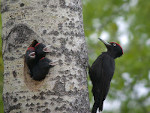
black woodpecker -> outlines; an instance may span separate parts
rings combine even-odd
[[[32,71],[32,69],[34,66],[36,62],[35,61],[35,56],[36,58],[35,52],[35,48],[33,47],[29,47],[26,52],[25,57],[25,61],[27,65],[31,75]]]
[[[99,108],[99,111],[102,111],[103,109],[103,101],[105,100],[109,90],[111,80],[113,76],[115,69],[115,59],[123,55],[123,51],[122,47],[118,44],[114,42],[109,42],[109,43],[99,38],[99,40],[100,40],[104,43],[107,48],[107,52],[103,52],[94,62],[90,68],[89,66],[89,75],[93,85],[92,91],[94,98],[94,104],[92,109],[92,113],[96,113],[98,108]]]
[[[38,61],[43,57],[45,57],[47,52],[50,52],[50,45],[46,46],[45,45],[41,43],[37,43],[35,46],[36,57],[36,61]]]
[[[54,67],[55,66],[57,61],[52,62],[52,61],[47,58],[43,57],[44,58],[41,58],[33,68],[32,71],[32,78],[35,80],[40,81],[44,79],[48,73],[50,68]]]

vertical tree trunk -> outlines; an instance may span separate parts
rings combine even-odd
[[[17,113],[89,113],[89,104],[87,84],[87,80],[86,71],[88,59],[86,46],[84,36],[82,17],[82,9],[80,0],[2,0],[2,5],[1,9],[2,15],[2,24],[3,30],[2,34],[3,46],[4,73],[4,85],[3,92],[4,108],[5,112]],[[31,79],[26,65],[24,62],[24,55],[28,47],[29,47],[33,40],[36,40],[47,45],[49,44],[52,45],[51,50],[52,52],[46,55],[47,58],[54,60],[59,60],[59,65],[52,68],[47,76],[43,81],[39,82],[35,81]]]

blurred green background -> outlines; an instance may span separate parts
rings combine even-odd
[[[83,18],[85,35],[88,47],[89,60],[90,66],[93,62],[101,52],[106,51],[104,44],[98,40],[98,36],[107,41],[113,41],[118,42],[122,46],[124,51],[124,55],[116,60],[116,67],[112,82],[111,83],[111,87],[107,98],[104,103],[104,113],[150,113],[150,0],[92,0],[83,0]],[[93,102],[92,94],[90,93],[89,98],[90,96],[91,107]],[[89,80],[89,92],[91,92],[91,83]]]
[[[97,57],[102,52],[106,50],[105,45],[96,38],[100,37],[107,41],[113,41],[118,42],[122,46],[124,51],[124,55],[116,60],[116,68],[115,73],[113,79],[111,83],[111,87],[107,98],[104,103],[104,113],[150,113],[150,1],[148,0],[82,0],[83,4],[83,16],[84,28],[86,40],[88,46],[89,60],[90,65]],[[2,51],[1,53],[2,47],[2,42],[0,38],[0,113],[3,113],[2,93],[3,79],[3,72]],[[91,90],[91,83],[89,80],[89,96],[92,107],[93,101]],[[0,30],[1,28],[1,21],[0,23]]]

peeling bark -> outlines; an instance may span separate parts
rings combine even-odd
[[[37,0],[23,0],[2,0],[1,5],[2,21],[3,33],[2,31],[3,49],[4,71],[4,86],[3,91],[4,109],[6,113],[10,112],[13,113],[54,113],[89,113],[89,104],[87,82],[87,78],[86,71],[88,59],[87,50],[85,42],[83,27],[82,16],[82,9],[80,0],[43,0],[45,1]],[[29,47],[33,40],[36,40],[47,45],[50,44],[52,52],[48,53],[46,57],[53,60],[59,60],[59,65],[58,65],[51,69],[49,73],[44,80],[40,82],[35,81],[31,79],[28,73],[28,69],[24,61],[24,55],[28,47]]]

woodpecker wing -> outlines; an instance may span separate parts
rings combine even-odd
[[[102,66],[104,54],[102,53],[103,54],[99,56],[94,62],[89,70],[89,75],[93,85],[92,92],[94,97],[94,101],[95,101],[92,109],[92,113],[96,113],[97,109],[103,102],[102,99],[103,99],[102,95],[103,96],[101,92],[103,91],[100,91],[101,87],[101,85],[102,81],[101,83],[102,77]]]
[[[109,89],[111,80],[113,76],[115,68],[115,62],[113,58],[107,55],[103,58],[103,62],[102,66],[103,64],[102,69],[102,78],[101,82],[103,83],[101,83],[104,89],[103,92],[104,92],[104,96],[103,94],[104,98],[103,97],[104,101],[106,97]]]
[[[101,94],[99,98],[100,99],[99,110],[102,111],[103,109],[103,101],[105,100],[109,90],[111,80],[113,76],[115,68],[115,63],[113,58],[108,55],[104,55],[102,65],[102,71],[100,83],[99,85],[100,85],[99,89]]]
[[[100,77],[99,74],[100,72],[101,74],[102,62],[102,57],[104,56],[100,55],[94,62],[90,68],[89,71],[89,75],[92,82],[92,84],[94,84],[98,82],[99,82]]]
[[[99,110],[102,111],[103,107],[103,102],[105,99],[107,95],[109,89],[110,83],[111,80],[114,73],[115,63],[113,58],[111,57],[106,53],[101,53],[103,54],[99,56],[95,61],[89,71],[90,77],[93,85],[93,89],[92,90],[95,102],[93,106],[93,111],[95,112],[99,106]]]

